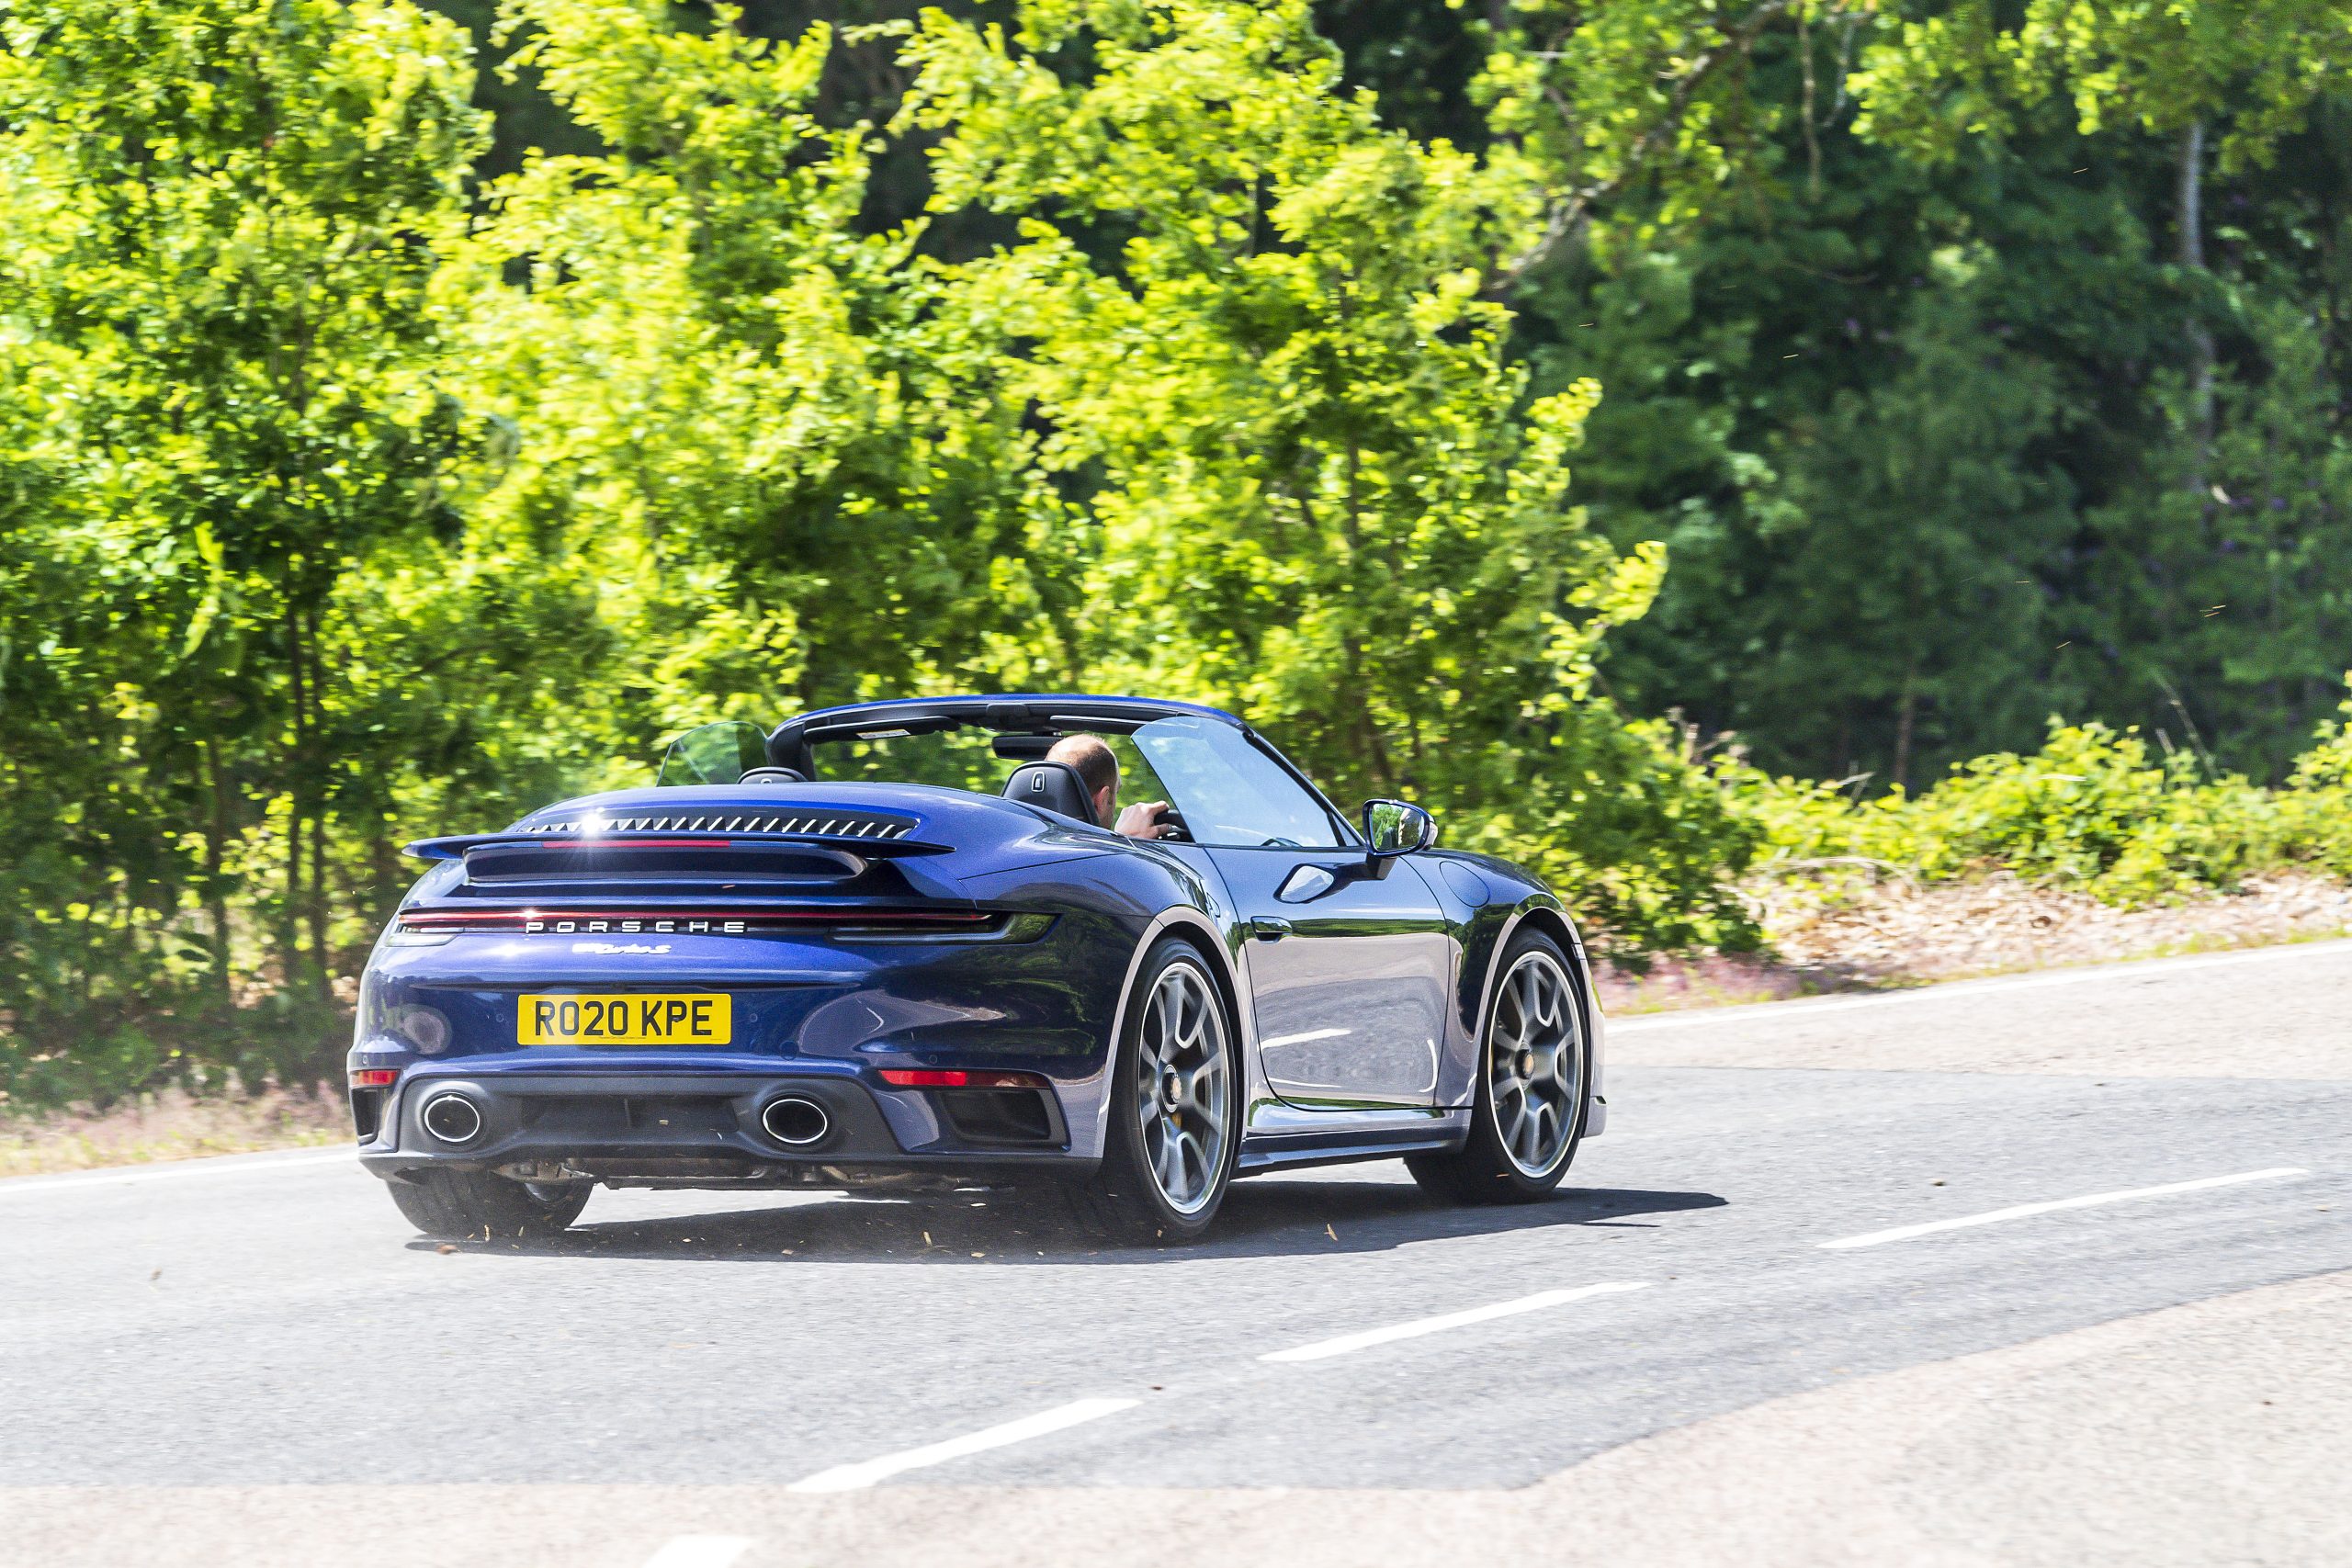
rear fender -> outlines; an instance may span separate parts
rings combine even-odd
[[[1082,1135],[1077,1125],[1072,1127],[1073,1151],[1102,1157],[1110,1122],[1112,1088],[1129,1008],[1142,964],[1160,939],[1172,933],[1182,935],[1201,953],[1222,993],[1236,1030],[1235,1041],[1241,1066],[1236,1122],[1237,1133],[1245,1126],[1250,1108],[1272,1096],[1259,1066],[1254,1011],[1235,965],[1229,940],[1204,912],[1187,906],[1165,909],[1144,929],[1130,957],[1113,1015],[1104,1067],[1091,1126]]]

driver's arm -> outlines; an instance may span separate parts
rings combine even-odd
[[[1143,840],[1157,840],[1166,835],[1170,827],[1160,820],[1169,808],[1169,802],[1159,801],[1131,805],[1122,809],[1115,825],[1115,830],[1124,835]]]

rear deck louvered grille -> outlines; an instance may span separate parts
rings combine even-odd
[[[772,812],[695,812],[662,815],[646,814],[526,824],[515,831],[527,835],[625,837],[634,834],[750,834],[784,837],[840,838],[881,841],[902,840],[916,825],[904,818],[869,814],[825,811]]]

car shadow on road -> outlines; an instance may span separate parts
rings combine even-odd
[[[585,1221],[553,1239],[495,1238],[454,1244],[458,1249],[489,1255],[777,1263],[843,1262],[982,1266],[1009,1264],[1135,1263],[1383,1251],[1413,1242],[1566,1228],[1618,1229],[1658,1224],[1657,1216],[1725,1206],[1724,1198],[1705,1192],[1611,1189],[1564,1189],[1544,1203],[1505,1207],[1445,1206],[1398,1181],[1259,1179],[1236,1184],[1209,1235],[1199,1242],[1169,1246],[1119,1246],[1085,1231],[1046,1204],[1000,1193],[969,1193],[915,1200],[848,1199],[673,1216],[598,1222],[593,1205]]]

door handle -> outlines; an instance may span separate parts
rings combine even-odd
[[[1253,935],[1260,941],[1277,941],[1293,933],[1294,926],[1290,920],[1277,917],[1261,916],[1251,918],[1250,924]]]

